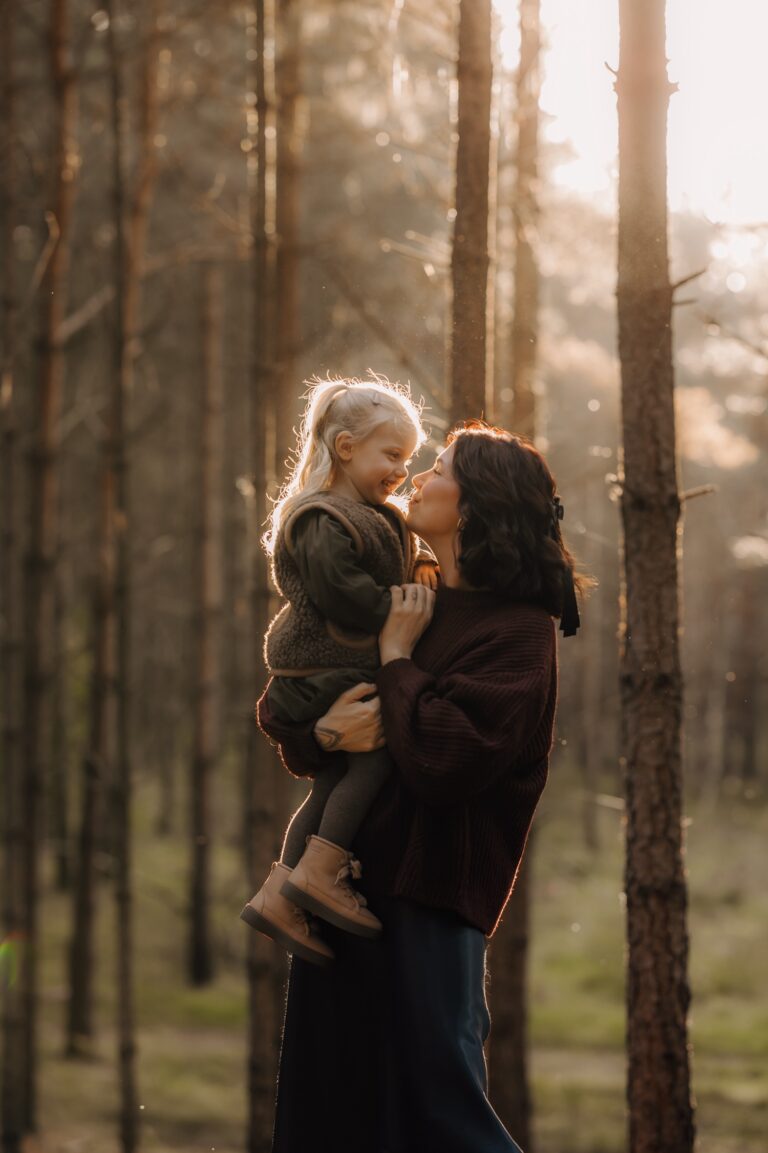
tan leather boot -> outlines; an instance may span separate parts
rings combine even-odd
[[[330,964],[335,958],[333,951],[313,930],[306,912],[281,894],[281,886],[291,874],[290,868],[279,862],[275,862],[265,883],[252,899],[245,905],[240,915],[245,922],[281,945],[289,952],[311,963],[322,966]]]
[[[382,930],[382,924],[366,907],[366,899],[351,886],[349,878],[357,879],[363,874],[360,864],[349,851],[329,841],[314,835],[308,838],[306,849],[301,859],[281,888],[283,896],[339,928],[366,938],[377,938]]]

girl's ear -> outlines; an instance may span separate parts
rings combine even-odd
[[[334,443],[334,449],[337,457],[342,461],[348,462],[352,456],[354,439],[350,433],[345,430],[337,434]]]

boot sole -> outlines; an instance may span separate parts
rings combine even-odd
[[[276,943],[285,948],[287,952],[319,967],[327,967],[332,964],[335,958],[326,956],[299,942],[272,922],[265,918],[250,906],[246,904],[239,917],[252,928],[262,933]]]
[[[281,887],[280,894],[309,912],[342,930],[361,937],[372,940],[378,939],[381,935],[382,929],[365,926],[356,921],[348,919],[342,914],[326,906],[321,902],[286,880]]]

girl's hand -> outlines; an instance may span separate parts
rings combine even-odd
[[[432,590],[420,584],[408,584],[401,586],[391,586],[392,601],[389,615],[383,629],[379,635],[379,646],[381,663],[386,664],[393,660],[403,658],[409,659],[419,639],[430,623],[434,609],[435,595]]]
[[[438,586],[438,570],[434,563],[427,561],[422,561],[416,565],[413,576],[414,582],[424,586],[434,591]]]
[[[377,685],[368,683],[362,683],[341,694],[327,712],[316,723],[313,731],[317,743],[326,751],[367,752],[383,747],[385,743],[382,724],[380,703],[378,695],[367,701],[362,698],[377,693]]]

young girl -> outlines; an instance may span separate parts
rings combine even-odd
[[[407,463],[426,438],[417,409],[403,389],[377,378],[368,382],[334,379],[314,386],[302,425],[297,463],[275,506],[266,539],[275,585],[288,602],[273,620],[265,638],[266,662],[272,677],[267,690],[272,714],[284,722],[299,724],[320,718],[343,691],[368,680],[379,664],[378,639],[391,605],[390,587],[414,580],[435,587],[435,559],[419,546],[390,497],[407,477]],[[349,932],[372,939],[380,934],[381,924],[349,881],[361,877],[361,868],[349,848],[391,765],[384,749],[360,754],[348,753],[340,769],[326,768],[314,780],[310,794],[289,823],[280,859],[257,894],[244,907],[241,918],[304,959],[322,965],[333,961],[333,952],[314,930],[306,913],[312,913]]]

